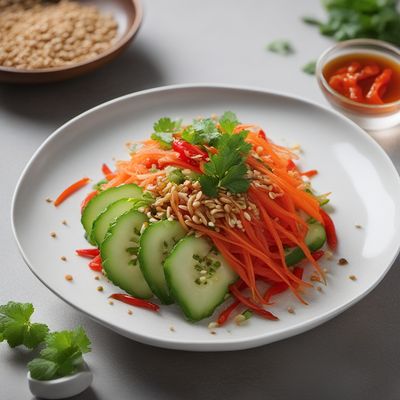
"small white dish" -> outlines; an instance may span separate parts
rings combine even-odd
[[[358,301],[375,287],[388,271],[400,249],[400,179],[387,154],[362,130],[342,115],[299,98],[253,89],[203,85],[188,85],[154,89],[128,95],[101,105],[73,119],[51,135],[35,154],[25,169],[18,184],[13,201],[12,216],[13,230],[23,257],[34,274],[50,289],[66,302],[102,324],[125,336],[144,343],[168,348],[197,351],[220,351],[244,349],[265,344],[304,332],[330,319]],[[331,203],[339,240],[337,258],[344,257],[350,262],[347,266],[338,266],[336,261],[325,261],[323,267],[329,268],[328,283],[322,292],[311,290],[307,292],[308,306],[299,305],[291,294],[282,295],[270,309],[281,319],[276,322],[253,317],[246,326],[237,327],[233,322],[216,330],[214,335],[206,328],[212,318],[196,324],[188,323],[176,306],[162,306],[159,313],[131,307],[116,301],[112,306],[108,304],[108,295],[121,291],[101,277],[99,282],[93,278],[95,273],[87,267],[88,260],[75,256],[75,249],[88,247],[80,222],[80,203],[91,188],[81,190],[57,208],[45,201],[47,197],[55,198],[66,186],[87,175],[95,181],[102,178],[101,163],[113,164],[113,157],[120,159],[129,158],[124,144],[128,141],[147,138],[155,121],[162,117],[183,118],[186,122],[199,115],[222,114],[226,109],[236,112],[241,122],[259,123],[273,141],[286,145],[302,144],[301,165],[304,170],[316,168],[320,172],[313,180],[313,185],[320,193],[333,192]],[[287,312],[288,306],[295,307],[295,315]],[[74,276],[72,281],[65,280],[66,273]],[[58,236],[54,239],[49,235],[53,230]],[[349,279],[350,274],[357,276],[357,281]],[[67,256],[67,261],[60,260],[60,256]],[[104,291],[96,290],[100,284]],[[133,315],[128,314],[128,309],[133,310]]]
[[[89,387],[93,380],[93,375],[86,363],[85,362],[82,370],[72,375],[56,379],[43,381],[32,378],[29,371],[27,375],[30,390],[33,395],[39,398],[48,399],[60,399],[67,398],[78,395]]]

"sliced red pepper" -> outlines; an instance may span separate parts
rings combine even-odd
[[[391,80],[393,72],[392,70],[387,68],[377,77],[371,87],[366,96],[368,103],[373,104],[382,104],[384,103],[382,99],[384,95]]]
[[[82,213],[84,209],[90,200],[98,194],[98,192],[96,191],[91,191],[86,197],[81,204],[81,211]]]
[[[58,206],[74,193],[86,185],[90,182],[89,178],[86,177],[79,180],[71,185],[67,188],[56,198],[54,202],[54,206]]]
[[[316,251],[312,253],[311,254],[314,260],[317,261],[324,256],[325,252],[323,250],[319,250],[317,251]]]
[[[289,159],[287,165],[287,171],[290,171],[297,170],[297,166],[296,165],[293,161],[294,160]]]
[[[231,284],[230,289],[231,293],[244,305],[250,309],[257,314],[267,319],[272,320],[278,320],[278,319],[275,315],[268,311],[260,307],[254,303],[248,298],[241,294],[241,293],[237,288],[236,286],[232,285]]]
[[[92,259],[99,255],[99,249],[95,248],[91,248],[93,249],[78,249],[75,251],[78,256],[79,254],[79,256]]]
[[[337,246],[337,238],[335,226],[331,218],[330,217],[324,210],[320,209],[320,213],[324,224],[327,237],[327,241],[329,246],[332,250],[335,250]]]
[[[91,269],[98,272],[102,272],[102,263],[100,255],[96,255],[89,264],[90,269]]]
[[[240,301],[239,300],[235,300],[233,303],[220,313],[218,318],[217,321],[218,325],[222,326],[228,319],[231,314],[237,307],[240,303]]]
[[[266,140],[267,140],[267,138],[265,133],[261,128],[258,133],[258,136],[263,139]]]
[[[279,294],[286,291],[289,287],[286,283],[282,282],[278,282],[269,287],[264,294],[263,298],[264,298],[265,301],[269,303],[272,296]]]
[[[145,308],[154,311],[158,311],[160,307],[158,305],[148,301],[134,297],[133,296],[121,293],[116,293],[109,296],[111,298],[122,302],[136,307]]]
[[[179,153],[179,158],[185,162],[193,165],[198,166],[200,161],[208,161],[209,157],[207,152],[204,151],[198,147],[189,143],[184,140],[180,139],[175,139],[172,144],[173,150]]]
[[[293,271],[293,273],[297,278],[302,279],[304,271],[305,270],[301,267],[295,267]]]
[[[106,176],[112,174],[112,172],[110,168],[104,163],[102,165],[102,171],[105,177]]]

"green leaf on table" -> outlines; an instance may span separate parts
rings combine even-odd
[[[33,305],[29,303],[18,303],[10,301],[5,305],[0,305],[0,341],[6,341],[12,347],[23,345],[31,349],[37,347],[45,338],[49,330],[47,325],[38,323],[31,323],[30,318],[34,311]]]
[[[311,61],[302,67],[302,71],[310,75],[314,75],[316,70],[316,61]]]
[[[294,53],[294,48],[291,43],[287,40],[280,39],[272,42],[267,45],[267,50],[282,55],[288,55]]]

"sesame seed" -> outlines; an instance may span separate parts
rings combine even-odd
[[[97,291],[102,292],[103,292],[104,289],[103,286],[98,286],[97,289]]]
[[[290,307],[287,308],[288,313],[293,314],[295,314],[295,312],[294,308],[290,306]]]
[[[244,315],[240,314],[239,314],[234,318],[235,323],[239,326],[243,324],[244,322],[245,324],[246,318]]]
[[[100,280],[100,276],[97,275],[93,278],[96,280]]]
[[[219,325],[218,323],[213,321],[214,322],[210,322],[208,325],[208,329],[214,329],[220,326]]]
[[[64,226],[67,226],[68,224],[66,220],[63,220],[62,223]]]
[[[350,275],[349,278],[350,280],[355,281],[357,280],[357,277],[354,275]]]
[[[56,238],[57,236],[56,231],[55,233],[54,231],[50,233],[50,235],[52,238]]]
[[[354,226],[358,229],[362,229],[362,226],[358,224],[357,224]]]
[[[322,292],[323,291],[321,286],[317,286],[316,289],[317,291]]]
[[[170,326],[169,329],[171,332],[175,332],[175,328],[172,326]]]
[[[131,315],[133,314],[133,311],[129,309],[127,312],[130,316]]]
[[[52,203],[53,200],[50,198],[48,197],[44,200],[48,203]]]
[[[69,274],[65,275],[65,280],[72,282],[71,281],[73,280],[73,276]]]
[[[63,261],[67,261],[67,258],[64,256],[62,256],[59,258]]]
[[[115,303],[111,300],[109,300],[108,303],[109,305],[113,305]]]
[[[251,221],[251,217],[249,213],[248,212],[244,212],[243,214],[244,218],[248,221]]]

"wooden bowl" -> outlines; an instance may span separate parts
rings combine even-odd
[[[63,67],[36,69],[19,69],[11,67],[0,66],[0,82],[17,83],[41,83],[59,81],[75,77],[92,71],[109,62],[118,56],[129,44],[133,39],[139,28],[142,20],[142,8],[139,0],[81,0],[82,3],[94,5],[101,11],[111,13],[114,17],[118,24],[117,38],[113,45],[107,50],[95,57],[75,64]]]

